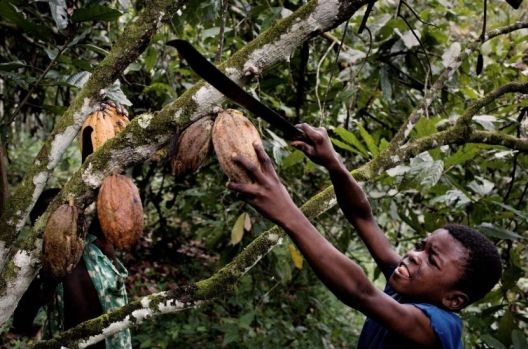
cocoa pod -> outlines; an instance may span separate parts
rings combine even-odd
[[[78,221],[79,214],[77,209],[71,201],[69,204],[62,204],[50,215],[43,234],[43,251],[42,258],[43,268],[58,278],[65,276],[73,270],[81,258],[84,247],[84,240],[81,236]]]
[[[115,103],[111,101],[107,101],[102,104],[103,112],[105,116],[109,118],[112,123],[114,130],[115,135],[122,131],[130,122],[126,110],[120,107]]]
[[[142,204],[138,189],[134,183],[127,176],[119,174],[113,174],[104,178],[99,191],[96,202],[97,216],[99,220],[102,232],[108,241],[117,248],[127,250],[131,248],[139,239],[143,233],[144,221]]]
[[[174,177],[179,177],[185,174],[197,171],[205,162],[209,156],[212,148],[211,135],[213,124],[213,120],[208,117],[204,117],[191,124],[179,136],[177,142],[175,142],[175,148],[171,157],[171,172]]]
[[[109,101],[100,104],[99,109],[89,115],[84,122],[80,132],[80,147],[83,163],[87,156],[94,152],[106,142],[120,132],[128,125],[129,121],[126,112],[117,107],[115,103]]]
[[[244,114],[237,110],[232,109],[228,109],[220,112],[216,118],[213,126],[212,135],[213,146],[221,168],[231,181],[243,183],[250,183],[252,180],[246,171],[232,160],[233,153],[235,153],[243,156],[256,166],[260,166],[253,144],[258,143],[262,144],[262,141],[256,128]]]

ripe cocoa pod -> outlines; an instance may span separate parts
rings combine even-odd
[[[258,131],[254,125],[239,111],[232,109],[228,109],[220,112],[216,118],[213,126],[212,135],[213,146],[221,168],[226,175],[234,182],[247,183],[253,182],[246,171],[232,160],[233,153],[241,155],[248,159],[257,166],[260,166],[253,144],[258,143],[263,144]]]
[[[128,114],[124,108],[120,107],[112,101],[107,101],[102,103],[103,113],[111,120],[114,130],[115,135],[122,131],[130,122],[128,118]]]
[[[142,204],[138,189],[131,179],[124,175],[118,174],[113,174],[104,178],[99,191],[96,202],[97,216],[99,220],[101,228],[107,240],[117,248],[126,250],[136,243],[143,233],[144,221]]]
[[[103,145],[107,140],[112,138],[124,129],[129,122],[126,112],[116,106],[113,102],[108,101],[100,104],[99,109],[89,115],[84,122],[80,132],[80,148],[82,156],[82,161],[84,161],[86,157]]]
[[[213,124],[213,119],[204,117],[191,124],[179,136],[177,142],[175,142],[175,148],[171,157],[171,172],[175,177],[179,177],[187,173],[197,171],[205,162],[209,156],[212,148],[211,135]]]
[[[81,258],[84,247],[84,240],[80,235],[80,230],[78,226],[78,210],[71,201],[69,204],[62,204],[50,215],[43,234],[43,251],[42,258],[43,268],[58,278],[65,276],[73,270]]]

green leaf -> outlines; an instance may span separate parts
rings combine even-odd
[[[469,161],[474,159],[476,155],[482,151],[482,147],[472,144],[467,144],[460,148],[459,148],[457,152],[447,157],[444,161],[444,165],[446,169],[448,169],[454,166],[463,164]]]
[[[109,51],[97,46],[93,44],[80,44],[79,47],[83,47],[88,49],[101,55],[106,56],[109,54]]]
[[[7,21],[12,23],[29,35],[33,37],[41,39],[47,41],[54,35],[50,28],[31,21],[26,20],[23,15],[23,11],[18,8],[13,4],[9,1],[5,0],[1,0],[0,3],[0,18],[3,18]]]
[[[93,5],[85,8],[76,9],[72,16],[72,22],[99,21],[113,21],[119,18],[123,14],[119,11],[106,6],[98,5]]]
[[[387,69],[384,65],[383,67],[379,72],[380,81],[381,89],[383,93],[383,97],[387,100],[391,100],[392,98],[392,86],[391,82],[389,78],[389,74]]]
[[[301,151],[296,149],[284,158],[282,160],[281,165],[283,169],[285,169],[290,168],[290,167],[302,162],[305,157],[304,153]]]
[[[235,223],[232,228],[231,233],[230,245],[235,245],[239,243],[242,239],[245,231],[245,227],[247,224],[246,220],[250,219],[248,214],[244,212],[237,219]]]
[[[483,342],[492,348],[497,349],[508,349],[502,343],[495,338],[488,334],[484,334],[481,338],[482,338]]]
[[[528,221],[528,216],[521,211],[518,210],[508,205],[498,202],[492,201],[492,203],[502,207],[508,211],[513,213],[520,218],[526,221]]]
[[[247,330],[251,329],[251,325],[255,318],[255,312],[253,311],[251,311],[239,317],[238,322],[239,328],[242,328]]]
[[[362,153],[351,146],[337,139],[333,138],[331,138],[331,141],[333,145],[339,148],[350,152],[355,154],[362,155],[363,155]]]
[[[440,120],[443,120],[439,117],[430,117],[426,118],[421,118],[416,124],[413,130],[414,133],[417,138],[420,138],[426,136],[431,135],[437,132],[437,125]]]
[[[528,342],[526,334],[519,330],[516,329],[512,331],[512,338],[513,348],[516,349],[524,349],[528,348]]]
[[[508,347],[511,343],[511,333],[514,328],[515,324],[514,315],[512,311],[507,307],[504,313],[499,320],[498,325],[497,336],[500,342],[504,344]]]
[[[479,231],[486,235],[486,236],[506,240],[510,240],[515,241],[523,238],[517,234],[503,228],[495,226],[491,223],[481,223],[478,227]]]
[[[20,61],[11,61],[13,62],[0,63],[0,71],[11,71],[16,70],[19,68],[25,67],[27,66],[24,62]]]
[[[359,123],[357,126],[361,136],[366,144],[368,149],[372,155],[374,157],[375,157],[379,154],[379,150],[375,141],[371,134],[361,125]]]
[[[363,156],[368,158],[368,152],[367,148],[363,145],[355,135],[355,134],[349,131],[342,127],[337,127],[332,130],[347,144],[353,146],[356,150],[352,148],[346,148],[345,145],[332,138],[333,143],[339,146],[341,145],[345,150],[349,150],[356,153],[359,151]]]

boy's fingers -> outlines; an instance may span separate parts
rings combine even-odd
[[[261,143],[254,143],[253,146],[260,164],[261,164],[262,168],[269,169],[270,166],[272,166],[272,163],[268,155],[265,151]]]
[[[248,159],[244,157],[237,153],[232,153],[231,158],[234,162],[243,167],[244,169],[249,170],[252,165],[254,167]]]
[[[255,194],[255,190],[253,187],[253,185],[245,183],[240,183],[230,181],[226,183],[226,187],[231,190],[239,193],[247,197],[251,196]]]

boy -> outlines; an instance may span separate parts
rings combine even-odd
[[[461,225],[448,225],[436,230],[402,258],[396,253],[376,222],[366,195],[344,166],[333,148],[325,129],[302,124],[298,126],[311,142],[295,141],[291,145],[301,150],[314,162],[325,167],[329,172],[340,208],[356,230],[388,281],[386,289],[382,292],[369,281],[362,269],[328,242],[315,228],[294,203],[277,175],[269,158],[261,146],[255,145],[261,168],[253,165],[244,158],[235,154],[233,159],[250,173],[255,182],[248,184],[229,182],[228,188],[240,193],[244,199],[266,217],[284,229],[303,254],[314,271],[322,281],[341,301],[365,314],[367,318],[358,342],[358,349],[388,348],[392,349],[431,348],[458,349],[463,347],[461,337],[462,322],[456,313],[469,304],[483,297],[499,280],[501,273],[501,262],[496,248],[489,240],[473,230]]]

